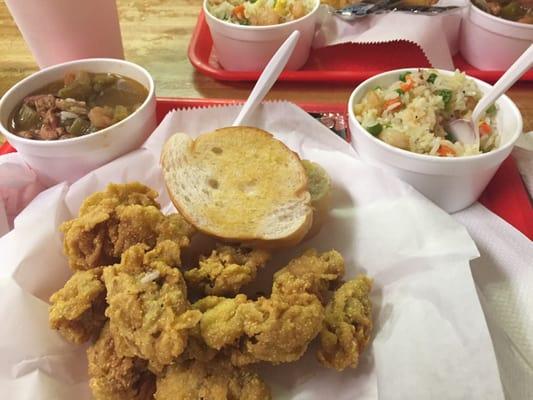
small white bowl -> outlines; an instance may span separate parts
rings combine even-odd
[[[316,0],[314,8],[306,15],[301,18],[280,24],[263,26],[237,25],[217,18],[211,15],[207,7],[208,0],[204,0],[203,9],[211,34],[216,55],[219,62],[224,69],[231,71],[261,71],[272,57],[276,51],[291,33],[296,30],[300,31],[300,37],[290,58],[285,69],[294,70],[301,68],[308,59],[315,32],[315,28],[320,2]]]
[[[114,59],[84,59],[65,63],[40,70],[19,82],[6,92],[0,101],[0,131],[26,162],[36,173],[43,184],[50,185],[63,181],[72,182],[94,169],[118,157],[139,147],[156,127],[156,112],[155,87],[153,79],[145,69],[135,64],[126,61]],[[10,115],[16,107],[25,97],[53,81],[61,80],[67,72],[81,70],[97,73],[116,73],[132,79],[144,85],[148,90],[148,96],[136,111],[115,125],[87,135],[64,140],[46,141],[27,139],[11,133],[8,128]]]
[[[460,51],[467,62],[478,69],[485,70],[505,71],[533,42],[533,24],[528,24],[511,21],[492,15],[470,4],[468,15],[463,20],[460,37]]]
[[[399,74],[406,71],[417,71],[416,67],[391,71],[377,75],[365,81],[352,92],[348,103],[349,125],[352,137],[352,145],[363,160],[381,167],[389,171],[411,185],[447,212],[454,212],[466,208],[477,200],[501,164],[508,156],[522,131],[522,117],[516,105],[506,96],[502,96],[496,103],[498,107],[497,121],[500,138],[500,147],[490,152],[478,155],[452,158],[418,154],[392,146],[370,134],[356,119],[353,108],[369,90],[377,86],[386,87],[398,80]],[[472,77],[482,92],[486,92],[492,86]],[[453,75],[450,71],[439,70],[440,74]]]

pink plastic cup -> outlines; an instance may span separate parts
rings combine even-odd
[[[8,8],[38,64],[40,68],[78,59],[93,58],[112,58],[123,59],[124,55],[116,5],[115,0],[5,0]]]

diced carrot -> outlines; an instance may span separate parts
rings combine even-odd
[[[406,79],[406,82],[400,84],[400,87],[403,92],[407,92],[412,89],[414,85],[414,81],[412,79],[410,75],[407,75],[405,79]]]
[[[385,102],[383,106],[383,110],[385,110],[391,107],[390,109],[391,111],[401,106],[402,104],[400,98],[401,97],[397,97],[386,101]]]
[[[245,10],[245,8],[243,4],[242,4],[235,7],[234,8],[232,12],[233,16],[241,20],[245,18],[244,12]]]
[[[479,126],[479,131],[481,136],[483,136],[491,134],[492,130],[491,126],[486,122],[482,122]]]
[[[451,148],[447,146],[441,144],[438,149],[437,152],[440,156],[455,155],[455,151]]]

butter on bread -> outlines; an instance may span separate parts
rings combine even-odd
[[[218,129],[213,132],[203,134],[195,140],[184,134],[174,134],[164,145],[161,158],[164,178],[171,200],[183,216],[201,232],[228,241],[245,243],[262,247],[280,247],[293,245],[301,241],[308,232],[312,224],[313,213],[306,172],[297,154],[267,132],[256,128],[239,126]]]

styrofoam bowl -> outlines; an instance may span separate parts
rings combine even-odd
[[[468,14],[463,20],[460,37],[460,51],[467,62],[478,69],[502,71],[508,69],[512,64],[533,42],[533,24],[520,23],[503,19],[490,14],[470,4]]]
[[[121,60],[96,58],[68,62],[40,70],[14,85],[0,100],[0,131],[26,162],[36,173],[41,182],[47,186],[63,181],[72,182],[92,170],[118,157],[139,147],[156,127],[156,110],[155,87],[153,79],[145,69],[135,64]],[[67,72],[81,70],[96,73],[116,73],[132,79],[144,85],[148,90],[148,96],[136,111],[120,122],[102,130],[86,135],[65,140],[45,141],[22,138],[10,132],[8,128],[10,115],[16,107],[25,97],[53,81],[61,80]]]
[[[277,50],[292,32],[296,30],[300,31],[300,37],[286,66],[286,70],[296,70],[302,67],[308,59],[313,39],[320,2],[316,0],[314,8],[306,15],[298,19],[280,24],[263,26],[239,25],[230,23],[217,18],[211,15],[207,7],[208,0],[204,0],[203,9],[213,41],[216,57],[223,68],[230,71],[262,71]]]
[[[451,158],[419,154],[394,147],[368,133],[356,119],[353,108],[367,92],[377,86],[386,87],[398,80],[399,74],[406,71],[416,71],[416,67],[386,72],[375,76],[365,81],[352,92],[348,103],[349,125],[352,137],[352,145],[363,160],[389,171],[412,186],[447,212],[454,212],[466,208],[477,200],[501,164],[508,156],[522,131],[522,117],[516,105],[505,95],[499,98],[496,103],[498,108],[497,119],[498,130],[501,138],[499,147],[491,152],[478,155]],[[488,91],[491,85],[472,77],[482,92]],[[439,70],[440,74],[453,75],[451,71]]]

